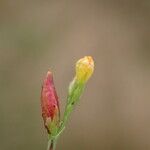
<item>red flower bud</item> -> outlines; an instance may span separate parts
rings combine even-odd
[[[44,80],[41,93],[41,103],[42,111],[42,115],[44,122],[45,127],[47,130],[49,134],[55,134],[54,131],[55,133],[57,129],[58,129],[60,117],[60,113],[58,97],[55,89],[52,73],[49,70],[46,77]]]

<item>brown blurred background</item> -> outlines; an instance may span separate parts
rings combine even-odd
[[[74,74],[74,64],[80,58],[86,55],[92,55],[95,60],[95,72],[88,84],[80,102],[73,113],[71,118],[64,133],[59,140],[57,150],[150,150],[150,1],[148,0],[60,0],[0,0],[0,150],[45,150],[47,142],[46,132],[43,126],[43,121],[41,117],[40,100],[40,93],[42,80],[49,68],[53,69],[55,83],[61,103],[61,112],[63,112],[66,98],[68,85]]]

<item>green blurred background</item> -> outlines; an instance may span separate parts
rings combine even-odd
[[[40,100],[40,93],[42,81],[48,69],[51,68],[54,74],[54,78],[61,105],[61,112],[63,112],[66,98],[68,85],[74,75],[74,64],[80,58],[86,55],[91,55],[95,60],[95,71],[93,76],[89,81],[81,101],[74,111],[65,131],[58,142],[57,150],[150,150],[150,0],[60,0],[0,0],[0,150],[46,150],[47,138],[46,132],[43,126],[43,121],[41,117]]]

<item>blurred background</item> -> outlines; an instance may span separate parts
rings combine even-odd
[[[42,80],[49,68],[53,71],[56,88],[58,93],[61,105],[61,112],[63,113],[66,99],[68,86],[74,75],[74,66],[76,61],[80,58],[86,55],[92,55],[95,61],[95,71],[93,76],[88,83],[85,91],[79,104],[76,108],[72,115],[65,131],[58,141],[57,150],[64,150],[150,150],[150,0],[144,0],[69,0],[0,0],[0,150],[45,150],[47,145],[47,136],[43,124],[40,105],[40,95]]]

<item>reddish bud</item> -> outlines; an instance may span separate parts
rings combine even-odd
[[[60,112],[58,98],[55,88],[52,74],[49,70],[44,80],[41,93],[41,103],[42,111],[42,115],[44,122],[45,127],[47,130],[49,134],[55,134],[56,130],[58,129],[60,117]]]

